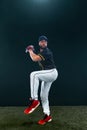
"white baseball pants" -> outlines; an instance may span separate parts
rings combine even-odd
[[[31,97],[33,99],[37,99],[38,101],[38,95],[39,81],[41,81],[41,90],[40,94],[42,106],[44,114],[50,115],[49,100],[48,101],[49,91],[53,82],[57,79],[58,73],[59,72],[55,69],[51,69],[49,70],[45,70],[35,71],[30,74],[30,83]]]

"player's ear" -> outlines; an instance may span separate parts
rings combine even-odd
[[[47,45],[47,40],[45,43],[46,47]]]

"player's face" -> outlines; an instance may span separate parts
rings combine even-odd
[[[47,41],[43,40],[39,42],[39,46],[43,48],[47,47]]]

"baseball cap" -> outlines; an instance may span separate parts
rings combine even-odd
[[[48,38],[45,36],[43,35],[39,37],[38,42],[42,41],[43,40],[48,41]]]

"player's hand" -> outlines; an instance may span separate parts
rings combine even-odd
[[[26,51],[26,53],[30,51],[30,50],[33,51],[34,51],[34,46],[32,45],[28,45],[30,46],[27,46],[25,53]]]

